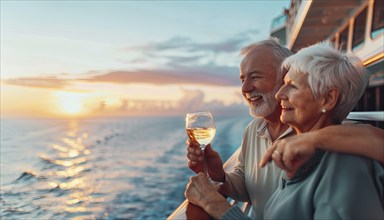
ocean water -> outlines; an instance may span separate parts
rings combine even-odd
[[[174,211],[184,199],[185,186],[193,172],[187,168],[186,150],[185,141],[187,137],[184,127],[184,117],[141,117],[137,118],[90,119],[84,120],[28,119],[5,118],[1,120],[1,140],[0,181],[1,185],[0,214],[1,219],[164,219]],[[216,117],[217,133],[212,145],[220,154],[224,161],[236,150],[240,143],[243,129],[251,119],[247,117]]]

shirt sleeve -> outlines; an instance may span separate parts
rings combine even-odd
[[[245,162],[245,158],[247,142],[247,136],[248,135],[244,134],[241,146],[241,150],[239,154],[237,159],[236,164],[231,172],[225,174],[225,181],[223,186],[222,187],[221,193],[227,196],[229,196],[236,200],[240,201],[247,202],[249,201],[249,197],[248,192],[246,188],[245,181]]]
[[[324,175],[315,191],[314,202],[314,219],[384,219],[384,203],[383,198],[384,170],[382,166],[376,162],[369,159],[352,155],[332,153],[327,159],[329,160],[319,169],[324,169]]]
[[[239,207],[235,206],[232,206],[232,208],[225,212],[223,216],[222,215],[221,220],[235,220],[233,219],[240,220],[251,220],[251,218],[250,218],[245,215],[244,214]]]

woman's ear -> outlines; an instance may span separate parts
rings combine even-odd
[[[336,105],[338,100],[339,92],[339,90],[335,88],[331,88],[325,96],[323,101],[324,101],[323,105],[323,109],[326,109],[328,111],[332,110]]]

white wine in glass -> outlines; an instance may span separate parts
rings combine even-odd
[[[216,128],[186,128],[188,136],[191,140],[193,140],[199,143],[200,145],[200,149],[201,147],[203,151],[207,145],[212,141],[216,132]]]
[[[207,176],[209,179],[209,174],[208,174],[204,151],[206,146],[212,141],[214,137],[216,132],[216,128],[214,120],[212,114],[209,112],[196,112],[194,113],[187,113],[186,118],[186,128],[188,136],[192,141],[196,141],[200,145],[200,149],[202,150],[204,160],[203,161],[203,166],[204,172]]]

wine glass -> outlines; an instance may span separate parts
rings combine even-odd
[[[209,176],[204,151],[207,145],[212,141],[214,137],[216,132],[216,128],[214,120],[212,114],[209,112],[196,112],[192,113],[186,113],[186,129],[188,136],[192,141],[196,141],[200,146],[201,151],[202,149],[203,159],[203,168],[204,172],[208,178],[212,181]]]

